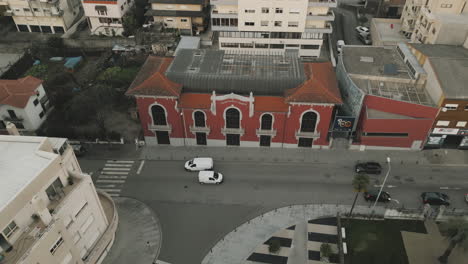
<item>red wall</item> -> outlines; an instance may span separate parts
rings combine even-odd
[[[437,108],[419,105],[373,96],[366,96],[362,113],[361,114],[360,123],[358,127],[358,131],[360,138],[360,144],[372,146],[397,147],[410,148],[415,140],[419,140],[424,143],[431,128],[435,118],[438,112]],[[406,119],[373,119],[367,118],[366,108],[369,108],[386,112],[409,116],[418,118]],[[386,132],[391,133],[408,133],[408,137],[387,137],[361,136],[365,132],[369,132],[382,133]]]
[[[154,104],[158,104],[165,108],[167,116],[166,118],[168,123],[172,126],[172,130],[170,134],[171,138],[183,138],[182,119],[180,112],[177,112],[175,108],[176,99],[163,98],[143,97],[137,97],[136,100],[139,113],[140,119],[145,136],[156,136],[152,131],[148,130],[148,126],[153,123],[152,118],[150,114],[151,110],[151,106]]]

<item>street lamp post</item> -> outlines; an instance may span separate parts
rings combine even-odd
[[[387,179],[389,175],[391,170],[390,157],[387,157],[388,169],[387,173],[381,186],[379,192],[372,208],[371,212],[374,212],[374,209],[378,201],[385,184]]]

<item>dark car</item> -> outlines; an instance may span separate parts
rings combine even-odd
[[[443,193],[437,192],[423,192],[421,195],[422,201],[424,204],[437,205],[442,205],[449,206],[450,204],[450,200],[449,196]]]
[[[70,144],[72,147],[76,156],[79,157],[83,156],[87,151],[87,149],[83,146],[80,144]]]
[[[380,174],[382,170],[382,168],[380,164],[376,162],[366,162],[364,163],[360,163],[356,164],[355,169],[356,172],[359,173],[379,174]]]
[[[364,199],[367,201],[375,201],[378,195],[379,191],[378,189],[372,189],[374,190],[369,190],[365,192],[364,193]],[[391,197],[389,193],[384,191],[382,191],[379,197],[379,202],[387,202],[391,201]]]

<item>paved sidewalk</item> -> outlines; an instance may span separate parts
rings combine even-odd
[[[152,147],[148,146],[141,149],[141,159],[156,160],[186,160],[195,157],[199,157],[206,156],[218,161],[239,161],[270,162],[274,163],[283,162],[334,163],[350,163],[354,164],[357,160],[373,160],[382,162],[386,162],[386,157],[391,157],[392,163],[406,164],[435,165],[468,165],[468,151],[439,149],[435,150],[411,151],[368,150],[364,151],[354,150],[344,150],[334,149],[326,150],[304,149],[264,148],[215,147],[182,147],[160,146]]]
[[[208,253],[203,260],[201,264],[235,264],[246,263],[247,258],[257,246],[261,244],[268,239],[271,235],[277,231],[298,223],[321,217],[335,217],[338,212],[343,213],[349,212],[350,206],[340,205],[298,205],[285,207],[273,210],[262,215],[243,224],[231,232],[219,241]],[[356,206],[353,213],[369,213],[369,207],[365,206]],[[385,209],[382,207],[376,207],[376,214],[383,214]]]
[[[108,254],[104,259],[103,264],[127,264],[131,263],[140,264],[152,264],[158,256],[160,251],[162,240],[162,235],[160,223],[153,211],[148,206],[141,202],[132,198],[120,197],[114,199],[119,215],[119,222],[114,243]]]

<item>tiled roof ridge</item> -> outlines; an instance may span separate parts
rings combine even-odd
[[[10,102],[14,96],[32,96],[36,93],[36,89],[43,81],[32,76],[28,76],[14,80],[0,79],[0,88],[3,93],[4,97],[0,99],[0,104],[4,104],[24,108],[27,103],[28,102],[23,100],[17,101],[13,104]],[[30,87],[24,87],[31,89],[26,89],[18,91],[19,90],[11,90],[16,86],[21,86],[28,85],[26,82],[30,80],[36,83],[29,83]]]

